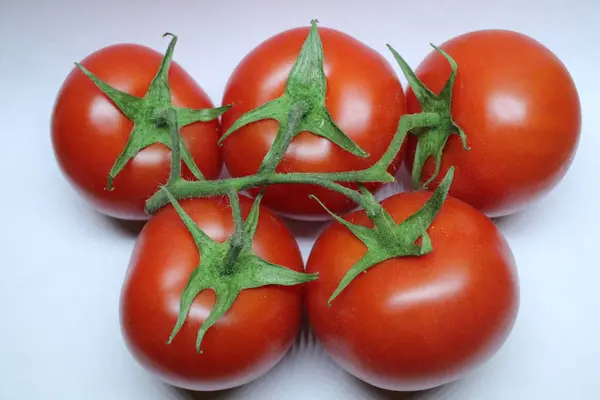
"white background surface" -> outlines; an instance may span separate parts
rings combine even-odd
[[[457,399],[462,400],[551,399],[600,400],[600,263],[598,259],[600,219],[599,195],[600,101],[600,3],[594,0],[444,1],[381,1],[369,0],[278,2],[273,0],[231,1],[130,1],[0,0],[0,130],[1,211],[0,248],[0,400],[46,400],[271,399],[360,400],[379,399]],[[238,390],[210,395],[183,393],[167,387],[142,370],[129,355],[121,339],[118,321],[118,296],[136,234],[132,229],[93,212],[69,187],[56,166],[50,146],[49,119],[55,95],[74,62],[103,46],[121,42],[136,42],[164,52],[168,43],[160,37],[166,30],[180,35],[174,58],[195,78],[218,104],[226,81],[238,61],[259,42],[285,29],[307,24],[316,16],[322,25],[344,30],[393,59],[384,46],[389,41],[414,68],[430,50],[429,42],[439,43],[466,31],[484,28],[509,28],[531,35],[553,50],[567,65],[579,88],[583,114],[583,134],[576,161],[559,187],[531,210],[499,221],[517,259],[521,283],[521,310],[513,334],[497,356],[486,366],[464,380],[435,391],[413,396],[400,396],[369,388],[333,365],[307,334],[282,363],[264,378]],[[302,238],[303,252],[307,256],[311,239]]]

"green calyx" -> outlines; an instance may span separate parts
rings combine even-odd
[[[252,240],[258,225],[259,209],[262,193],[255,200],[247,218],[243,221],[237,192],[231,193],[229,197],[236,231],[226,242],[218,243],[207,236],[193,221],[167,189],[163,187],[165,193],[193,238],[202,260],[192,273],[181,296],[179,314],[174,328],[167,343],[171,343],[183,325],[191,308],[194,298],[203,290],[210,289],[214,291],[216,298],[215,304],[209,316],[202,324],[197,334],[196,349],[201,354],[201,343],[206,332],[230,309],[242,290],[272,285],[292,286],[316,280],[316,274],[301,273],[267,261],[252,252]]]
[[[279,121],[279,129],[275,139],[270,149],[266,155],[259,169],[259,173],[274,171],[280,162],[293,138],[302,132],[307,131],[328,139],[343,149],[359,157],[369,156],[337,126],[331,117],[325,105],[327,86],[327,82],[323,67],[323,50],[317,27],[317,20],[312,20],[309,34],[292,69],[289,73],[284,94],[280,97],[242,115],[228,130],[222,137],[221,141],[242,127],[254,122],[267,119],[273,119]]]
[[[388,46],[406,78],[422,108],[422,114],[437,115],[437,123],[413,127],[410,132],[418,138],[413,167],[411,172],[413,188],[416,190],[420,188],[426,189],[431,182],[439,175],[442,155],[449,137],[453,134],[459,134],[464,150],[470,150],[465,132],[453,121],[451,112],[452,92],[458,67],[455,61],[444,50],[432,44],[430,45],[447,60],[451,68],[451,74],[439,94],[434,93],[422,83],[401,56],[389,44]],[[424,166],[429,157],[433,157],[435,164],[435,172],[421,187],[420,182]]]
[[[447,197],[454,174],[454,167],[451,167],[441,183],[423,207],[403,221],[397,224],[389,213],[385,210],[368,190],[361,188],[361,192],[366,206],[365,211],[374,224],[374,228],[370,228],[352,223],[331,212],[319,201],[328,213],[352,232],[367,248],[367,252],[345,275],[328,301],[329,305],[359,274],[384,261],[398,257],[419,256],[430,253],[433,249],[427,230],[434,220]],[[420,245],[415,244],[420,237],[422,241]]]
[[[146,147],[156,143],[162,144],[172,150],[173,146],[172,137],[165,115],[166,110],[173,109],[177,112],[178,125],[181,127],[198,122],[206,122],[216,119],[231,107],[229,105],[217,108],[205,109],[192,109],[173,106],[168,81],[168,73],[177,38],[176,36],[170,33],[165,33],[163,37],[170,36],[171,40],[159,69],[144,97],[140,98],[121,91],[112,87],[101,80],[79,63],[75,63],[78,68],[95,83],[98,88],[116,105],[127,118],[134,122],[134,127],[125,147],[116,160],[111,169],[107,181],[107,189],[112,191],[114,179],[130,160],[139,152]],[[184,162],[196,178],[200,180],[204,178],[184,143],[180,139],[178,149]]]

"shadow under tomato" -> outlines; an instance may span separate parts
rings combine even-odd
[[[129,237],[136,238],[140,233],[147,221],[133,220],[124,220],[118,219],[104,215],[101,216],[106,219],[111,227],[112,227],[119,233]]]
[[[531,230],[535,228],[537,224],[543,217],[542,215],[544,211],[542,205],[538,204],[535,204],[525,209],[506,216],[492,218],[493,222],[504,235],[508,237],[519,236],[526,236],[532,234]]]
[[[331,220],[323,221],[306,221],[298,220],[287,218],[283,218],[284,222],[289,228],[297,239],[310,239],[314,238],[319,235],[324,228],[331,222]]]
[[[236,389],[232,389],[220,391],[208,392],[197,392],[172,388],[176,395],[176,399],[187,400],[225,400],[239,397],[234,396],[233,393]]]
[[[439,399],[454,398],[448,394],[456,389],[456,383],[451,383],[438,387],[422,391],[406,392],[396,392],[378,388],[370,385],[356,378],[354,378],[358,381],[358,385],[363,386],[364,392],[372,394],[367,398],[371,399],[384,400],[420,400]]]
[[[127,238],[137,238],[142,229],[147,221],[145,220],[125,220],[112,217],[102,213],[97,210],[81,197],[73,193],[67,193],[57,200],[60,207],[66,211],[61,211],[65,217],[71,219],[65,223],[72,224],[85,230],[100,228],[103,230],[107,229],[112,232],[120,236]]]
[[[411,174],[404,164],[398,169],[398,170],[395,176],[396,180],[397,181],[391,184],[395,193],[402,192],[409,192],[413,191],[412,186],[412,181]]]

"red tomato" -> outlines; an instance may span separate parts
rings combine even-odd
[[[307,132],[300,133],[292,142],[277,170],[281,172],[335,172],[365,169],[376,162],[387,149],[396,131],[400,117],[405,113],[405,100],[402,86],[393,69],[386,59],[369,47],[344,33],[328,28],[318,28],[324,51],[324,70],[327,77],[327,96],[326,105],[334,122],[371,157],[365,158],[356,156],[333,144],[329,140]],[[309,28],[303,27],[285,31],[268,39],[257,47],[244,58],[232,74],[226,86],[222,104],[235,104],[222,118],[224,132],[243,114],[283,94],[287,77],[309,32]],[[274,210],[303,219],[323,218],[326,214],[316,201],[309,199],[309,194],[314,194],[334,212],[345,212],[354,208],[355,204],[341,194],[309,185],[286,185],[272,185],[266,190],[263,203]],[[224,160],[229,173],[235,177],[255,174],[276,135],[279,124],[274,120],[263,120],[244,127],[235,132],[224,141]],[[389,171],[394,174],[401,162],[404,152],[403,148]],[[367,186],[372,190],[379,188],[379,183]],[[249,191],[254,197],[260,189]]]
[[[99,211],[110,216],[123,219],[148,219],[144,209],[145,201],[168,179],[170,168],[170,150],[161,144],[154,144],[139,152],[114,179],[114,191],[106,190],[109,171],[128,141],[133,124],[95,84],[78,69],[74,68],[63,83],[52,114],[52,143],[60,168],[77,191]],[[80,63],[102,80],[119,90],[143,98],[160,66],[163,55],[147,47],[130,44],[122,44],[106,47],[93,53]],[[219,176],[222,166],[222,154],[217,142],[220,135],[219,121],[199,122],[181,128],[182,138],[198,167],[207,179],[213,179]],[[177,63],[172,62],[169,74],[172,101],[175,106],[195,108],[212,108],[213,105],[207,95]],[[185,178],[192,180],[193,176],[184,164],[182,171]]]
[[[300,328],[303,289],[299,287],[268,286],[242,291],[233,305],[217,323],[207,331],[202,343],[202,355],[196,352],[195,346],[198,330],[214,305],[215,297],[211,290],[202,291],[195,299],[186,321],[170,345],[166,343],[177,320],[181,295],[191,273],[199,263],[199,254],[191,235],[171,205],[158,211],[143,228],[135,247],[121,296],[121,318],[123,335],[129,348],[137,360],[146,368],[172,385],[195,390],[220,390],[244,384],[263,375],[279,361],[291,346]],[[270,262],[303,272],[303,262],[299,248],[291,232],[274,214],[261,207],[258,225],[253,242],[253,249],[256,254]],[[179,203],[201,229],[214,240],[224,242],[233,232],[233,220],[227,198],[183,200]],[[246,218],[252,204],[249,198],[241,196],[242,216]]]
[[[374,386],[397,391],[409,391],[431,388],[457,379],[493,355],[509,335],[517,315],[519,299],[518,280],[511,251],[498,229],[485,215],[460,200],[448,198],[428,231],[434,250],[425,256],[394,258],[374,266],[353,280],[328,307],[327,302],[344,275],[365,253],[365,246],[346,228],[336,222],[329,226],[318,238],[307,262],[307,272],[319,272],[319,279],[309,284],[306,298],[310,323],[319,342],[344,369]],[[430,196],[429,192],[414,192],[395,195],[381,202],[396,222],[401,222],[422,207]],[[364,211],[350,213],[346,219],[356,224],[372,226]]]
[[[440,173],[430,188],[435,189],[451,165],[457,167],[450,195],[466,201],[492,217],[506,215],[521,210],[546,194],[563,178],[573,160],[580,137],[581,119],[580,103],[575,85],[567,69],[551,51],[530,37],[515,32],[499,30],[484,30],[461,35],[439,46],[458,63],[458,71],[452,95],[452,114],[455,121],[466,133],[471,151],[465,151],[457,134],[451,136],[444,150]],[[415,71],[420,80],[435,93],[439,93],[450,73],[450,65],[440,54],[434,51],[425,58]],[[406,94],[409,113],[419,113],[420,106],[410,88]],[[407,165],[412,169],[416,140],[413,136],[408,140]],[[431,158],[425,165],[422,182],[432,176],[435,164]]]

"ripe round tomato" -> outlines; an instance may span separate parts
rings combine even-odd
[[[439,46],[458,63],[458,71],[452,94],[452,115],[455,122],[465,131],[470,151],[464,150],[458,135],[451,135],[443,153],[440,173],[430,187],[435,189],[451,164],[457,168],[450,195],[466,201],[491,217],[507,215],[523,209],[549,192],[565,175],[575,155],[580,136],[581,120],[580,103],[575,85],[567,69],[551,51],[530,37],[512,31],[496,30],[484,30],[463,34]],[[437,52],[433,50],[415,70],[419,79],[435,93],[439,93],[450,74],[450,64]],[[417,113],[422,109],[410,88],[406,93],[409,113]],[[411,134],[407,148],[407,164],[412,170],[416,140]],[[422,178],[422,183],[432,176],[435,164],[431,158],[426,162]]]
[[[77,68],[73,68],[60,89],[53,111],[51,132],[54,151],[61,170],[77,191],[99,211],[110,216],[122,219],[148,219],[144,209],[145,201],[168,179],[170,168],[170,150],[162,144],[151,144],[132,158],[114,180],[114,187],[112,191],[106,189],[109,172],[128,140],[134,125],[96,85]],[[102,48],[87,57],[80,63],[102,80],[117,89],[138,97],[143,97],[160,66],[163,56],[150,48],[132,44],[120,44]],[[199,122],[181,128],[182,138],[198,167],[207,179],[217,178],[222,168],[222,153],[217,143],[220,133],[219,121],[215,120],[208,122]],[[169,73],[169,82],[174,106],[194,108],[212,108],[213,105],[207,95],[177,63],[172,62]],[[187,167],[182,165],[183,176],[190,180],[193,176]]]
[[[489,358],[499,349],[511,331],[517,315],[519,299],[518,280],[511,251],[504,238],[489,218],[466,203],[449,196],[428,231],[434,250],[425,256],[393,258],[374,266],[358,276],[328,305],[328,300],[347,271],[365,254],[366,248],[349,230],[337,222],[329,226],[316,241],[307,263],[307,272],[319,272],[319,279],[308,284],[306,301],[310,323],[318,340],[336,362],[353,375],[375,386],[395,391],[410,391],[431,388],[457,379]],[[381,203],[396,222],[401,222],[424,205],[431,194],[427,192],[412,192],[394,195]],[[350,213],[345,219],[356,224],[372,226],[364,211]]]
[[[173,385],[194,390],[218,390],[239,386],[257,378],[269,371],[287,352],[298,333],[301,322],[303,288],[299,286],[286,287],[273,285],[242,291],[232,307],[207,332],[202,342],[202,354],[197,353],[195,346],[197,334],[201,324],[208,316],[215,302],[215,294],[210,290],[204,290],[196,297],[185,323],[170,345],[166,343],[175,325],[179,312],[181,295],[191,273],[199,263],[200,257],[192,236],[170,204],[158,211],[145,225],[136,244],[121,296],[121,319],[123,336],[134,357],[147,369]],[[253,241],[253,251],[265,260],[299,271],[303,271],[303,262],[299,248],[292,234],[280,219],[261,206],[258,225]],[[200,228],[215,241],[224,242],[233,232],[233,219],[227,198],[183,200],[179,203]],[[241,197],[242,216],[246,218],[253,202],[248,197]]]
[[[400,118],[405,112],[405,99],[402,86],[393,69],[386,59],[369,47],[344,33],[328,28],[319,28],[324,54],[324,69],[327,79],[327,94],[326,105],[332,118],[342,131],[371,156],[367,158],[356,156],[340,148],[329,140],[304,131],[295,137],[276,171],[281,172],[335,172],[365,169],[376,162],[387,149],[396,131]],[[309,32],[309,28],[303,27],[285,31],[266,40],[246,56],[235,69],[226,86],[222,104],[234,105],[222,118],[224,132],[243,114],[283,94],[288,75]],[[310,185],[286,185],[271,185],[265,192],[263,202],[273,210],[301,219],[323,219],[327,213],[309,195],[314,194],[334,212],[345,212],[354,208],[355,204],[339,193]],[[226,139],[223,147],[225,164],[230,174],[235,177],[255,174],[275,138],[278,128],[278,122],[274,120],[262,120],[241,128]],[[389,170],[393,175],[401,163],[404,152],[404,147]],[[379,188],[379,183],[367,186],[372,190]],[[259,188],[249,191],[253,196],[258,195]]]

